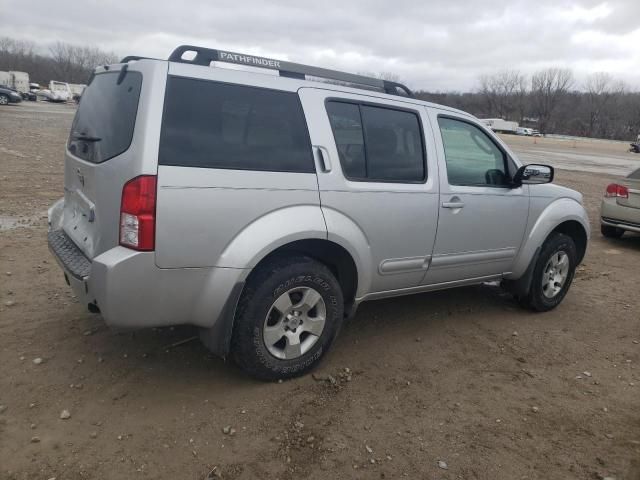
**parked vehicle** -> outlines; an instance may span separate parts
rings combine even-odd
[[[29,77],[28,73],[24,72],[14,71],[10,71],[9,73],[11,77],[12,87],[23,95],[23,98],[27,98],[25,96],[29,91]]]
[[[0,71],[0,87],[11,88],[12,88],[12,86],[11,75],[6,71]]]
[[[79,102],[79,101],[86,86],[85,84],[69,84],[68,83],[70,92],[71,92],[72,98],[74,101]]]
[[[619,238],[627,231],[640,233],[640,169],[637,169],[620,181],[607,186],[601,206],[601,232],[605,237],[614,238]]]
[[[41,89],[36,92],[37,96],[38,96],[45,100],[50,102],[61,103],[66,102],[72,100],[73,95],[68,83],[64,82],[55,81],[51,80],[49,84],[49,89]]]
[[[30,101],[37,101],[37,96],[40,89],[40,88],[39,84],[35,83],[30,83],[29,86],[29,92],[23,95],[23,98]]]
[[[495,132],[502,133],[516,134],[518,127],[518,123],[513,121],[507,121],[499,118],[497,119],[480,119],[481,122]]]
[[[12,71],[6,72],[0,72],[0,86],[2,86],[10,89],[16,91],[21,94],[22,98],[26,100],[29,89],[29,76],[26,72]]]
[[[49,89],[52,95],[52,101],[64,102],[69,101],[73,99],[73,94],[71,89],[68,83],[52,80],[49,84]]]
[[[10,103],[18,103],[22,101],[22,95],[18,92],[12,89],[4,87],[0,87],[0,105],[7,105]]]
[[[517,135],[530,136],[534,135],[533,134],[533,129],[525,127],[517,127],[516,132]]]
[[[49,208],[49,246],[81,303],[101,315],[109,325],[128,328],[188,324],[199,326],[202,340],[216,355],[231,355],[244,370],[261,379],[289,378],[310,371],[328,351],[344,320],[364,301],[499,280],[527,307],[540,312],[555,308],[565,296],[587,247],[589,224],[580,193],[552,184],[553,168],[545,165],[521,165],[514,153],[475,117],[460,111],[415,99],[409,89],[398,83],[277,60],[184,45],[173,52],[168,61],[128,56],[119,64],[98,68],[84,93],[73,122],[65,154],[65,197]],[[220,67],[227,63],[277,70],[280,76]],[[306,76],[329,78],[332,83],[305,80]]]

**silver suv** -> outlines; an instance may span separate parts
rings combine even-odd
[[[589,239],[589,224],[580,193],[552,184],[553,168],[545,165],[523,166],[504,143],[470,114],[415,99],[407,87],[393,82],[265,58],[182,45],[167,60],[127,57],[117,64],[97,68],[80,102],[65,153],[65,196],[49,209],[49,247],[62,267],[67,281],[89,311],[100,312],[108,325],[119,327],[154,327],[178,324],[198,325],[205,346],[221,356],[231,355],[246,372],[263,379],[292,377],[309,371],[328,350],[343,322],[364,301],[500,280],[524,306],[542,312],[556,307],[566,295]]]

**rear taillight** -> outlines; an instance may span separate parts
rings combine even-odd
[[[145,176],[136,177],[128,182],[123,186],[120,214],[120,230],[119,235],[120,245],[137,250],[144,251],[154,250],[155,244],[156,185],[156,176]]]
[[[606,189],[605,197],[615,197],[628,198],[628,188],[625,186],[617,184],[609,184]]]

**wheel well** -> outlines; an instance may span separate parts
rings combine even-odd
[[[575,243],[578,255],[578,265],[582,260],[586,252],[587,242],[587,234],[583,226],[577,221],[572,220],[561,223],[552,232],[559,232],[567,235],[571,237]]]
[[[358,279],[357,268],[353,259],[349,252],[341,246],[328,240],[312,239],[307,239],[292,242],[282,246],[271,252],[257,264],[254,270],[274,256],[290,253],[296,253],[303,254],[326,265],[336,277],[342,289],[345,305],[345,315],[350,314],[353,306],[357,289]]]

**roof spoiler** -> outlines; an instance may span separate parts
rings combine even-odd
[[[277,70],[282,77],[305,79],[309,77],[322,78],[351,84],[372,87],[383,91],[388,94],[411,97],[415,97],[411,90],[403,84],[376,78],[328,69],[250,55],[189,45],[181,45],[174,50],[169,57],[168,61],[205,66],[210,66],[212,62],[221,62]],[[144,57],[125,57],[122,62],[141,59]],[[184,58],[185,53],[191,53],[190,58]]]

